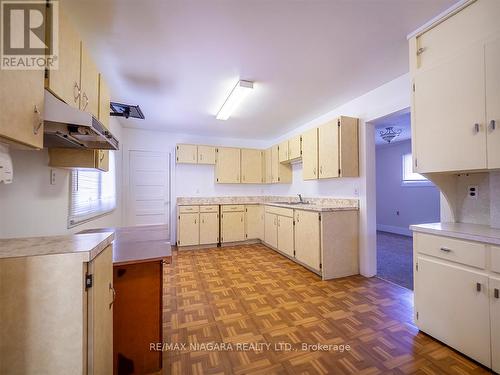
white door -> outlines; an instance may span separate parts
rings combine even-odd
[[[164,224],[168,225],[168,231],[170,234],[170,224],[169,220],[170,204],[169,198],[170,194],[170,170],[169,166],[170,154],[161,152],[139,151],[129,151],[129,186],[127,208],[127,225],[131,226],[142,225],[155,225]]]

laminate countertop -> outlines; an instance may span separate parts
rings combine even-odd
[[[412,231],[449,237],[460,239],[480,242],[495,245],[500,245],[500,229],[494,228],[484,225],[461,223],[431,223],[427,224],[411,225],[410,228]]]
[[[164,225],[147,225],[145,226],[106,228],[92,229],[83,231],[79,233],[91,233],[110,232],[114,233],[113,252],[113,265],[120,265],[147,262],[169,259],[171,256],[171,245],[169,241],[169,233],[168,226]]]
[[[22,238],[0,239],[0,259],[26,257],[47,255],[75,253],[82,255],[82,261],[87,262],[92,260],[109,245],[112,243],[114,236],[112,232],[108,231],[103,231],[99,233],[76,234],[72,235],[54,236]]]

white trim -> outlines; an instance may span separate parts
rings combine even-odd
[[[456,3],[433,18],[409,34],[407,36],[407,40],[411,39],[412,37],[420,35],[442,22],[446,19],[457,13],[464,8],[478,0],[461,0]]]
[[[377,224],[377,231],[381,231],[386,232],[403,235],[413,237],[413,233],[409,228],[394,226],[387,225],[381,224]]]

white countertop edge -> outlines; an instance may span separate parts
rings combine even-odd
[[[500,245],[500,229],[490,227],[485,225],[461,223],[433,223],[429,224],[410,225],[410,230],[417,232],[431,234],[479,242],[496,245]]]

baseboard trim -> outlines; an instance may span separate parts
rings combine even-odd
[[[413,232],[408,228],[379,224],[377,224],[377,231],[381,231],[386,232],[403,235],[412,237],[413,236]]]

